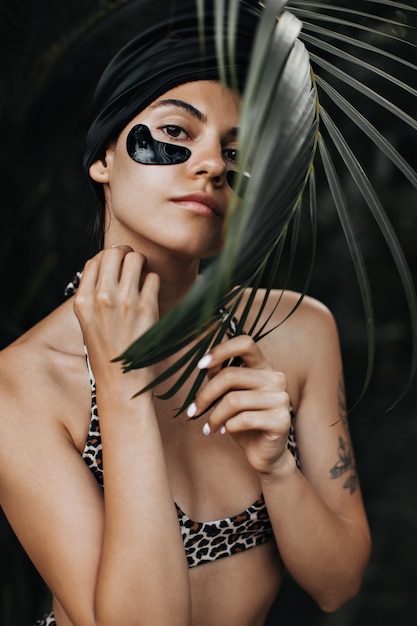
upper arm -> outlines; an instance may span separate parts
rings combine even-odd
[[[367,531],[367,523],[362,501],[353,448],[348,425],[342,361],[338,332],[334,318],[325,306],[312,299],[307,299],[302,306],[300,323],[301,330],[298,354],[302,355],[303,365],[303,383],[296,415],[296,435],[303,472],[306,477],[314,486],[330,509],[342,516],[355,520]]]
[[[20,385],[1,385],[0,442],[0,503],[10,524],[28,555],[52,592],[56,596],[74,624],[93,624],[95,587],[99,563],[103,530],[103,499],[101,490],[74,445],[71,438],[59,418],[59,409],[52,390],[26,381],[23,394]]]

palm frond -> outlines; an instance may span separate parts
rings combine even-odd
[[[330,81],[335,78],[345,91],[354,90],[376,105],[399,119],[413,130],[417,130],[417,120],[413,109],[411,114],[389,98],[393,89],[397,88],[407,93],[414,102],[417,95],[415,85],[417,66],[411,59],[417,59],[417,49],[415,43],[392,33],[389,29],[405,29],[417,36],[416,29],[397,20],[322,3],[292,2],[295,14],[305,19],[301,37],[309,48],[311,60],[315,70],[317,85],[341,111],[373,141],[374,145],[385,154],[413,186],[417,189],[417,172],[378,129]],[[331,141],[341,156],[351,176],[378,224],[396,265],[408,304],[411,323],[412,355],[408,380],[398,402],[409,388],[417,370],[417,339],[416,335],[417,303],[414,284],[398,239],[384,211],[383,206],[353,151],[322,105],[320,117]],[[321,142],[321,154],[326,160],[326,171],[357,274],[364,304],[368,341],[368,365],[363,388],[364,393],[370,379],[374,354],[374,324],[370,298],[370,288],[367,282],[365,264],[355,243],[356,239],[351,227],[348,213],[341,199],[341,190],[327,150]],[[407,83],[383,68],[384,59],[392,61],[395,67],[403,67],[411,72]],[[379,46],[358,37],[337,31],[342,26],[352,32],[359,29],[380,42]],[[397,45],[401,42],[405,47],[407,59],[384,48],[380,41]],[[395,2],[379,2],[375,0],[372,4],[383,4],[392,9],[407,9],[416,12],[415,8]],[[341,12],[366,19],[367,25],[360,25],[353,19],[340,19]],[[360,78],[353,75],[355,66],[365,72]],[[373,75],[379,80],[373,81],[379,90],[369,86]],[[316,25],[324,20],[331,25],[325,28]],[[319,75],[320,69],[325,71],[326,78]],[[331,44],[326,40],[330,38],[336,42]],[[319,13],[314,13],[314,9],[319,9]]]
[[[328,114],[322,110],[321,117],[331,137],[333,142],[346,165],[360,192],[363,196],[383,235],[391,253],[398,270],[408,304],[411,320],[417,320],[417,302],[412,277],[402,250],[401,245],[379,199],[366,175],[345,139]],[[408,390],[417,370],[417,327],[412,324],[412,361],[408,380],[402,395]],[[365,310],[368,314],[367,319],[371,320],[369,287],[361,274],[359,280],[363,288]],[[372,355],[373,334],[370,334],[369,343],[369,354]],[[369,365],[367,378],[364,387],[365,391],[372,369]],[[349,229],[348,240],[352,237]],[[340,221],[345,222],[346,216]]]
[[[368,341],[368,363],[363,387],[362,394],[369,384],[373,368],[375,349],[375,322],[370,287],[365,264],[362,255],[352,224],[342,186],[324,140],[320,136],[319,145],[320,152],[329,185],[346,239],[352,259],[356,271],[365,311],[366,326]]]
[[[243,201],[230,206],[226,240],[223,251],[179,307],[170,313],[120,357],[126,370],[147,365],[151,354],[162,359],[175,353],[176,343],[169,337],[195,336],[215,323],[215,308],[230,306],[248,285],[254,288],[240,319],[238,331],[242,331],[257,290],[264,276],[266,284],[266,294],[249,332],[257,341],[265,335],[269,320],[262,320],[262,314],[277,272],[289,224],[293,220],[293,251],[296,247],[297,219],[306,185],[309,180],[312,229],[314,234],[317,214],[313,162],[317,143],[324,169],[355,268],[363,301],[368,341],[368,361],[362,394],[370,382],[375,354],[375,324],[371,292],[366,269],[338,173],[327,144],[333,144],[375,218],[394,259],[408,302],[412,327],[413,351],[408,387],[415,375],[417,366],[416,299],[414,285],[398,240],[384,212],[382,204],[354,153],[320,101],[322,92],[391,160],[412,185],[416,187],[416,171],[392,144],[354,104],[356,96],[349,99],[344,92],[349,89],[399,119],[413,130],[417,130],[416,118],[387,96],[393,87],[403,90],[415,104],[417,93],[411,80],[406,81],[384,68],[383,61],[388,60],[414,73],[417,69],[409,52],[416,53],[416,43],[404,39],[404,31],[414,33],[414,27],[404,23],[392,10],[415,12],[415,8],[404,3],[372,1],[372,11],[358,11],[342,3],[293,1],[267,3],[253,54],[242,111],[241,169],[251,171],[251,180]],[[306,45],[314,75],[314,83],[309,82],[305,70],[298,92],[295,86],[300,75],[291,62],[297,54],[299,39]],[[397,53],[388,48],[402,44],[407,52]],[[390,9],[388,16],[374,10],[376,5]],[[286,132],[291,133],[291,149],[287,153]],[[289,84],[298,97],[286,97]],[[369,76],[375,76],[378,86],[370,86]],[[303,21],[302,33],[292,15]],[[280,217],[271,220],[271,206]],[[309,267],[306,285],[313,270]],[[322,133],[325,129],[328,136],[325,141]],[[317,242],[313,233],[313,250]],[[275,15],[279,18],[275,28]]]
[[[251,179],[242,202],[229,208],[226,240],[223,250],[188,294],[180,306],[167,314],[136,343],[121,356],[125,369],[144,366],[152,353],[164,358],[176,353],[179,337],[196,336],[210,327],[216,320],[216,309],[229,307],[232,315],[245,288],[250,285],[257,289],[268,261],[280,247],[288,225],[298,211],[316,148],[316,130],[318,122],[318,110],[308,57],[304,47],[297,40],[300,24],[290,13],[283,13],[277,25],[270,15],[260,24],[241,117],[242,130],[241,141],[243,155],[241,168],[251,170]],[[239,330],[243,327],[252,301],[248,301],[239,323]],[[228,322],[226,317],[220,324],[219,334],[213,337],[213,343],[226,332],[220,327]],[[201,345],[201,355],[207,349]],[[270,286],[273,278],[270,274]]]
[[[390,160],[403,174],[413,186],[417,188],[417,179],[416,172],[412,167],[401,155],[395,148],[365,117],[325,80],[316,75],[316,81],[323,91],[327,93],[335,104],[359,127]]]
[[[358,129],[380,153],[389,159],[412,187],[417,188],[417,175],[413,166],[390,139],[389,125],[402,125],[415,135],[417,128],[416,110],[417,34],[417,8],[408,2],[385,0],[363,0],[355,6],[349,0],[266,0],[255,43],[241,112],[240,181],[245,171],[252,176],[241,201],[234,200],[228,210],[224,248],[180,304],[118,357],[125,370],[151,365],[181,352],[181,356],[150,386],[171,381],[162,397],[172,397],[191,375],[201,355],[222,339],[247,287],[254,291],[246,299],[236,332],[243,332],[260,286],[265,287],[265,295],[248,330],[257,342],[270,331],[270,317],[265,315],[266,301],[275,285],[285,246],[291,247],[284,288],[290,277],[298,245],[300,215],[309,206],[312,242],[312,257],[302,293],[306,291],[311,276],[316,246],[317,210],[315,164],[320,158],[356,271],[363,301],[368,339],[368,362],[363,389],[370,381],[375,352],[375,325],[371,293],[366,268],[352,224],[353,218],[343,193],[344,177],[349,176],[355,183],[383,235],[395,263],[407,299],[411,320],[413,349],[408,386],[417,371],[417,302],[414,285],[398,240],[353,142],[348,129]],[[5,103],[14,116],[25,116],[59,67],[63,58],[81,46],[99,24],[111,25],[118,12],[135,8],[151,22],[180,4],[180,0],[78,0],[70,3],[50,0],[47,11],[41,0],[5,0],[0,10],[1,85]],[[234,59],[238,11],[244,0],[215,0],[219,67],[223,81],[235,79],[226,76],[225,66]],[[203,374],[197,374],[185,403],[189,403],[201,384]],[[205,0],[195,0],[200,25],[205,21]],[[333,110],[338,110],[336,126]]]
[[[273,266],[267,271],[265,294],[254,321],[248,333],[253,337],[255,341],[259,341],[275,330],[276,326],[270,326],[270,320],[277,309],[290,280],[291,279],[293,266],[298,248],[298,241],[301,217],[301,210],[294,214],[291,248],[286,275],[286,280],[281,284],[280,288],[282,292],[268,316],[264,317],[260,326],[258,326],[262,317],[263,311],[271,291],[276,285],[276,278],[280,265],[281,257],[283,250],[283,244],[277,251],[273,259]],[[313,274],[317,243],[317,209],[316,184],[314,168],[312,168],[308,178],[309,184],[306,194],[308,198],[312,245],[311,258],[310,262],[307,268],[307,275],[298,301],[293,308],[279,323],[280,325],[297,309],[308,290]],[[285,243],[285,229],[282,242]]]

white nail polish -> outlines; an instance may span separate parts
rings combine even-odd
[[[203,427],[203,434],[207,436],[210,435],[211,431],[210,425],[207,423],[205,423]]]
[[[191,403],[193,404],[190,404],[187,410],[187,416],[191,418],[195,416],[197,411],[197,408],[195,403]]]
[[[227,434],[226,433],[226,428],[223,424],[223,427],[222,425],[219,431],[221,435]]]
[[[213,358],[211,354],[207,354],[201,358],[197,364],[197,367],[200,369],[204,369],[208,367],[212,361]]]

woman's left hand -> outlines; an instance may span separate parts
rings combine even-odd
[[[203,432],[208,435],[218,432],[222,434],[228,433],[244,451],[250,464],[256,472],[263,474],[271,474],[278,469],[279,462],[285,452],[288,434],[291,425],[290,400],[287,390],[286,376],[282,373],[274,371],[271,364],[251,337],[247,335],[240,335],[216,346],[199,362],[199,368],[207,370],[208,383],[199,391],[194,403],[187,410],[188,417],[197,417],[214,404],[208,419],[203,428]],[[243,366],[237,367],[232,365],[222,369],[223,362],[240,357]]]

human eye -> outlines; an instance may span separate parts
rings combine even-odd
[[[222,151],[225,159],[231,162],[236,165],[239,157],[239,152],[237,148],[228,148]]]
[[[188,134],[183,128],[178,125],[170,124],[171,125],[166,125],[162,127],[161,128],[162,132],[170,137],[170,138],[184,140],[188,138]]]

